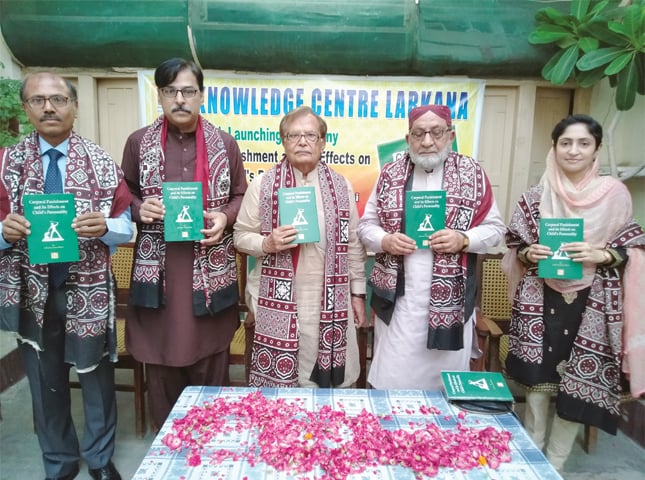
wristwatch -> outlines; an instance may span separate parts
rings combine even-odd
[[[351,296],[354,297],[364,299],[366,299],[366,294],[352,293],[351,292]]]
[[[470,244],[470,240],[466,233],[460,231],[459,233],[463,236],[464,241],[463,242],[463,246],[461,250],[463,252],[464,252],[469,248]]]

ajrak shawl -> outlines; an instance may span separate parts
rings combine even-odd
[[[455,254],[434,253],[431,293],[429,300],[427,349],[456,350],[463,348],[463,336],[458,334],[463,329],[466,268],[466,256],[460,252]],[[482,222],[491,208],[493,200],[489,182],[480,165],[472,158],[451,152],[444,164],[443,186],[446,191],[446,228],[464,232]],[[407,155],[401,159],[385,165],[377,182],[377,213],[382,227],[388,233],[400,232],[404,223],[405,190],[409,190],[413,165]],[[391,311],[398,296],[404,295],[405,291],[402,282],[403,257],[382,252],[376,254],[374,267],[369,282],[373,289],[373,306],[375,297]],[[382,318],[387,323],[390,318]]]
[[[636,387],[642,394],[643,350],[643,322],[637,318],[627,318],[627,307],[643,294],[644,282],[642,272],[645,267],[645,236],[640,226],[625,216],[632,213],[608,200],[614,216],[625,223],[609,235],[602,248],[626,248],[629,256],[623,277],[632,279],[630,283],[623,281],[621,269],[597,266],[590,285],[590,291],[577,335],[560,384],[552,387],[558,389],[558,395],[580,402],[588,402],[614,416],[619,416],[618,403],[625,394],[622,390],[620,379],[621,364],[625,347],[631,341],[624,338],[624,327],[635,325],[634,330],[640,332],[640,339],[634,342],[631,360],[635,376],[632,391],[637,395]],[[543,322],[544,280],[537,277],[537,265],[526,268],[516,256],[519,246],[539,243],[540,204],[543,199],[543,184],[532,188],[522,196],[514,212],[507,234],[508,251],[502,265],[509,278],[509,292],[514,294],[509,336],[509,354],[528,364],[539,366],[543,357]],[[602,177],[616,192],[613,198],[627,191],[623,184],[612,178]],[[584,423],[594,424],[594,418],[583,419]],[[595,423],[598,427],[608,429],[607,424]],[[615,220],[606,218],[602,221],[605,225]],[[633,357],[640,352],[641,358]],[[516,378],[521,384],[523,378]],[[636,386],[640,377],[640,387]],[[642,312],[635,312],[642,317]],[[587,228],[585,223],[585,240]]]
[[[339,385],[344,381],[347,343],[349,288],[348,244],[349,236],[349,193],[345,179],[320,161],[315,172],[318,176],[324,210],[326,245],[323,285],[323,296],[321,300],[319,344],[317,361],[310,379],[323,388]],[[295,271],[297,264],[294,258],[294,249],[264,256],[262,265],[250,378],[250,386],[267,387],[296,387],[298,383],[298,337]],[[278,225],[278,188],[296,186],[292,167],[284,157],[281,162],[263,175],[260,194],[260,218],[262,235],[269,235]]]
[[[71,263],[65,286],[67,299],[65,362],[75,365],[79,372],[93,370],[107,352],[111,361],[117,362],[116,339],[114,327],[116,301],[113,277],[111,273],[109,247],[97,238],[79,238],[80,261]],[[0,254],[0,325],[3,329],[17,333],[21,339],[39,350],[43,349],[42,333],[44,310],[48,294],[48,266],[44,264],[30,265],[26,239],[22,239]],[[123,173],[106,152],[96,144],[72,132],[69,140],[64,191],[74,195],[76,215],[99,211],[110,217],[118,217],[130,204],[131,196],[123,179]],[[23,196],[27,194],[42,194],[44,189],[44,175],[37,131],[33,132],[20,143],[1,152],[2,166],[0,192],[0,217],[3,221],[9,212],[24,215]]]
[[[221,243],[205,248],[198,242],[194,242],[193,281],[193,311],[196,316],[212,315],[237,303],[238,295],[236,261],[231,230],[225,230]],[[150,224],[140,223],[134,262],[130,300],[132,305],[141,307],[158,308],[163,305],[166,280],[164,275],[165,255],[165,244],[163,234],[163,221]],[[196,161],[194,179],[201,182],[204,199],[204,208],[208,211],[216,211],[228,203],[230,194],[230,167],[226,149],[217,128],[200,117],[196,133]],[[167,132],[167,120],[162,116],[152,123],[141,140],[139,172],[142,199],[162,197],[162,184],[165,179],[165,159],[164,150]]]

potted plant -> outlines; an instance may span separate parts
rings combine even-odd
[[[20,141],[23,136],[29,133],[33,130],[33,126],[30,124],[22,106],[19,94],[21,83],[22,81],[0,77],[0,147],[12,145]],[[4,68],[4,64],[0,63],[0,67]]]
[[[613,145],[613,134],[622,111],[632,109],[637,95],[645,95],[645,0],[605,0],[598,2],[590,0],[572,0],[569,13],[563,13],[551,7],[536,11],[537,28],[528,36],[531,44],[555,44],[559,49],[543,67],[542,76],[557,86],[572,78],[580,87],[590,87],[607,77],[611,87],[615,89],[615,114],[607,129],[609,162],[612,175],[619,177]],[[620,177],[623,181],[644,168],[645,164],[633,170],[631,174]]]

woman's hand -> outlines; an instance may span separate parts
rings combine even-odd
[[[529,246],[525,254],[525,257],[528,262],[535,264],[537,264],[539,260],[543,260],[548,258],[553,255],[553,253],[548,246],[543,245],[536,243]]]
[[[613,258],[606,249],[595,247],[586,242],[572,242],[570,243],[563,244],[561,249],[566,252],[569,257],[575,262],[581,262],[595,265],[610,264]]]

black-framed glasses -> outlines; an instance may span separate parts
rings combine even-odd
[[[48,97],[42,96],[37,96],[31,97],[25,100],[28,105],[33,108],[42,108],[48,100],[54,108],[60,108],[65,107],[68,103],[70,99],[69,97],[62,95],[53,95]]]
[[[298,143],[303,136],[308,143],[315,143],[320,139],[320,135],[316,133],[310,132],[304,133],[292,133],[286,134],[284,138],[286,142],[291,143]]]
[[[428,133],[434,140],[441,140],[444,136],[451,129],[436,128],[430,130],[414,129],[409,132],[412,137],[416,140],[420,141],[424,139]]]
[[[186,87],[179,89],[172,87],[163,87],[159,89],[163,97],[174,99],[179,91],[185,99],[189,99],[194,97],[199,91],[198,89],[191,87]]]

